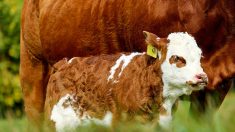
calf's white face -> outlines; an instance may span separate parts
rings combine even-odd
[[[207,76],[202,69],[200,61],[202,52],[200,48],[197,46],[196,42],[193,37],[186,33],[179,32],[181,33],[173,33],[169,34],[168,38],[169,42],[167,48],[166,60],[165,60],[161,66],[161,67],[163,74],[163,79],[164,85],[168,85],[167,87],[176,89],[183,90],[183,94],[190,94],[192,90],[198,90],[203,88],[207,83]]]

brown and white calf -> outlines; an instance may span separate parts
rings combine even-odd
[[[66,127],[75,127],[92,121],[103,124],[109,124],[113,121],[122,119],[121,113],[127,113],[129,118],[133,118],[137,115],[142,117],[148,120],[159,119],[159,122],[162,127],[167,127],[171,120],[171,112],[172,106],[178,97],[184,94],[190,94],[194,90],[202,89],[207,84],[207,75],[204,73],[200,63],[201,55],[201,51],[193,37],[185,33],[172,33],[166,38],[160,38],[153,34],[148,32],[144,32],[146,38],[146,42],[149,46],[148,53],[119,53],[111,55],[105,55],[86,57],[75,57],[68,61],[65,59],[60,61],[54,65],[56,70],[51,76],[47,88],[47,92],[45,106],[45,110],[47,118],[55,122],[55,126],[58,131],[62,130]]]

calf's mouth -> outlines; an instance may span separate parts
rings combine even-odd
[[[202,87],[205,87],[208,83],[209,82],[205,79],[206,80],[203,80],[195,82],[191,81],[187,81],[186,84],[190,86],[191,89],[196,90],[200,90],[204,88]]]

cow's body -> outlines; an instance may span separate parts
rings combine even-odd
[[[144,39],[142,36],[142,31],[147,30],[157,34],[162,37],[164,37],[171,32],[180,31],[186,31],[193,35],[204,52],[204,57],[203,64],[209,77],[209,88],[220,87],[218,83],[234,77],[235,69],[235,55],[234,51],[235,47],[235,30],[234,26],[235,17],[234,0],[222,0],[216,1],[208,0],[204,1],[192,0],[187,1],[183,0],[174,1],[170,0],[165,1],[159,0],[89,0],[85,1],[81,0],[74,0],[70,1],[66,0],[25,0],[22,14],[21,39],[21,79],[24,96],[25,106],[27,115],[32,119],[37,119],[43,111],[46,90],[45,86],[48,80],[48,75],[50,68],[48,64],[52,64],[64,57],[82,56],[95,55],[105,53],[113,53],[121,51],[137,51],[141,52],[145,50]],[[230,85],[224,88],[226,94],[226,92]]]
[[[130,119],[139,116],[145,119],[145,120],[154,121],[159,118],[160,124],[163,128],[168,128],[171,120],[171,109],[178,97],[185,94],[188,95],[194,90],[201,90],[207,83],[207,76],[203,71],[200,63],[201,55],[201,51],[197,46],[195,41],[191,36],[186,33],[173,33],[168,36],[168,40],[160,38],[151,33],[145,32],[146,36],[146,42],[155,47],[158,52],[158,57],[156,58],[150,56],[145,53],[120,53],[109,55],[103,55],[87,57],[75,57],[68,61],[65,58],[54,65],[55,70],[49,80],[47,88],[47,94],[45,104],[46,118],[54,121],[57,129],[60,130],[72,124],[82,125],[90,120],[94,120],[106,118],[107,114],[109,113],[114,117],[110,119],[109,124],[113,121],[118,121],[123,120],[122,113],[127,113],[127,118]]]

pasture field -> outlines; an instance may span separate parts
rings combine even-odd
[[[177,112],[175,113],[175,117],[173,123],[173,131],[176,132],[234,132],[235,130],[235,93],[234,91],[230,91],[228,95],[226,96],[225,100],[220,108],[216,113],[212,119],[206,117],[199,120],[195,120],[190,116],[188,111],[189,107],[189,102],[185,101],[180,101],[179,104]],[[27,121],[25,117],[24,118],[18,119],[9,118],[5,120],[0,120],[0,132],[32,132],[36,131]],[[153,132],[157,130],[157,129],[153,127],[149,124],[145,124],[129,122],[125,122],[118,126],[118,128],[114,131],[121,132]],[[89,132],[108,132],[113,130],[111,128],[101,127],[103,126],[89,125],[91,126],[82,127],[78,128],[78,131]],[[51,131],[45,126],[42,131]]]

